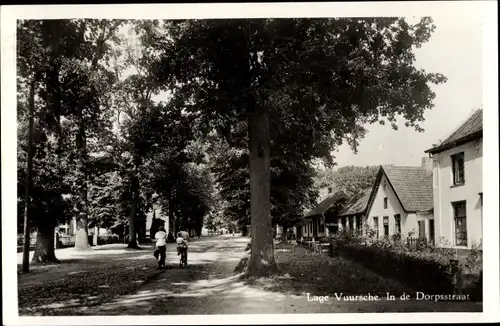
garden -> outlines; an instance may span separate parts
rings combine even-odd
[[[338,233],[330,238],[330,257],[344,257],[361,264],[379,274],[398,281],[420,290],[435,293],[452,293],[469,294],[471,301],[482,301],[482,250],[474,249],[468,251],[461,251],[451,248],[441,248],[422,240],[418,246],[408,246],[405,240],[397,235],[390,238],[376,239],[370,231],[366,232],[364,236],[353,232],[346,231]]]

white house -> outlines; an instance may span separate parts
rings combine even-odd
[[[404,237],[423,237],[433,242],[434,233],[432,178],[432,168],[430,159],[423,158],[422,166],[395,166],[389,165],[381,166],[378,173],[369,198],[365,216],[367,225],[376,231],[376,236],[380,238],[385,236],[389,237],[395,234],[400,234]]]
[[[437,244],[441,246],[472,249],[482,245],[482,130],[482,109],[476,111],[456,130],[442,143],[426,151],[433,160],[433,167],[434,211],[436,223],[436,239],[445,239]]]

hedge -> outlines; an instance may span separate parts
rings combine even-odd
[[[424,252],[404,250],[378,244],[372,245],[365,245],[361,243],[346,243],[332,238],[330,249],[330,255],[333,256],[339,255],[357,262],[379,274],[399,281],[419,290],[430,293],[441,294],[453,293],[454,288],[450,271],[450,258],[455,258],[448,255],[445,251]],[[461,262],[462,274],[462,286],[460,292],[464,294],[469,294],[470,299],[474,301],[482,301],[482,266],[479,270],[476,268],[466,268],[465,260],[463,258]]]

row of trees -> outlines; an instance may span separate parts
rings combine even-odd
[[[204,159],[202,150],[196,143],[192,126],[194,119],[169,102],[154,101],[152,97],[162,91],[162,86],[155,82],[150,65],[154,61],[148,45],[141,36],[144,26],[140,23],[117,20],[52,20],[48,21],[19,21],[17,30],[18,98],[18,224],[25,229],[25,246],[23,269],[28,272],[29,233],[37,230],[36,249],[33,262],[57,262],[54,250],[54,228],[76,216],[78,230],[75,247],[83,250],[89,248],[88,228],[94,226],[129,230],[129,247],[137,248],[137,223],[143,220],[154,203],[168,210],[177,227],[201,229],[203,218],[212,207],[212,185],[210,172],[202,164]]]
[[[247,271],[249,275],[260,275],[275,271],[273,240],[273,223],[286,224],[295,219],[315,200],[313,160],[322,159],[329,167],[334,163],[330,152],[346,140],[354,149],[365,133],[364,124],[387,121],[396,129],[396,115],[403,116],[407,125],[419,130],[424,111],[432,108],[434,95],[429,85],[445,82],[443,75],[428,73],[414,67],[414,49],[429,39],[434,27],[430,18],[424,18],[412,26],[400,18],[334,18],[330,19],[279,19],[144,21],[133,24],[141,45],[140,55],[126,55],[136,68],[138,73],[126,79],[116,77],[119,66],[113,71],[106,62],[117,56],[110,44],[120,42],[109,34],[125,22],[117,21],[67,21],[73,31],[64,43],[81,45],[79,49],[58,53],[56,61],[72,63],[58,72],[71,78],[59,84],[60,94],[48,98],[71,102],[67,105],[51,104],[49,112],[61,112],[75,132],[74,154],[79,180],[88,180],[88,169],[84,169],[90,161],[90,139],[100,139],[95,143],[104,144],[98,133],[109,129],[96,122],[114,110],[124,112],[132,106],[127,122],[115,122],[120,131],[112,133],[110,150],[130,193],[130,217],[139,210],[142,193],[146,204],[153,195],[143,189],[153,189],[164,201],[179,197],[188,202],[205,198],[198,191],[183,191],[175,185],[191,183],[185,180],[206,180],[212,175],[226,212],[242,225],[251,224],[252,246]],[[88,192],[85,182],[76,184],[79,207],[84,207]],[[208,160],[200,165],[195,150],[187,146],[196,140]],[[64,128],[56,129],[56,144],[61,143]],[[151,96],[160,91],[165,102],[154,102]],[[204,173],[189,173],[191,162]],[[87,211],[81,208],[76,212],[84,222]],[[203,205],[185,205],[199,208],[203,212]],[[174,210],[182,211],[175,201]]]

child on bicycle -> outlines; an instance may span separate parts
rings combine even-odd
[[[186,257],[187,260],[187,253],[188,245],[187,241],[183,236],[183,232],[179,232],[178,231],[176,240],[177,246],[177,251],[179,256],[183,251],[185,251]]]

